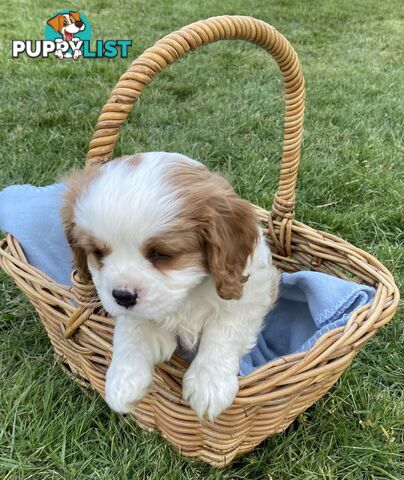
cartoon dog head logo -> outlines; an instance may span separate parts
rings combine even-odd
[[[85,29],[85,26],[82,20],[81,20],[79,12],[75,11],[71,11],[65,14],[59,14],[52,18],[48,20],[47,24],[51,26],[55,31],[61,34],[64,40],[69,41],[73,39],[74,34]]]
[[[54,41],[57,45],[55,52],[55,56],[60,59],[69,58],[77,59],[82,56],[82,52],[79,46],[80,46],[83,40],[88,39],[88,35],[91,35],[91,28],[86,18],[77,11],[62,10],[47,21],[47,29],[45,29],[45,36]],[[90,30],[86,36],[80,35],[85,30]],[[66,51],[66,43],[70,47]]]
[[[128,58],[128,50],[132,45],[132,40],[126,39],[111,39],[105,40],[97,39],[92,42],[92,28],[85,14],[81,12],[69,9],[64,9],[55,13],[45,22],[44,31],[44,40],[37,39],[35,40],[30,39],[26,40],[17,39],[13,39],[11,43],[11,58],[18,59],[21,55],[25,55],[29,58],[47,58],[54,55],[57,59],[99,59],[101,58],[112,59],[117,57]]]

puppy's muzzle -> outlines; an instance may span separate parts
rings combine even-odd
[[[112,295],[116,301],[118,305],[125,307],[125,308],[129,308],[133,306],[137,303],[137,299],[138,297],[137,293],[132,293],[126,290],[121,290],[115,289],[112,291]]]

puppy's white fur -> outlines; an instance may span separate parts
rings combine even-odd
[[[196,169],[205,169],[203,165],[182,155],[159,152],[143,153],[136,163],[129,157],[107,163],[71,198],[67,198],[64,214],[65,221],[76,233],[67,234],[74,251],[80,244],[79,232],[85,231],[108,247],[108,253],[97,263],[87,250],[88,267],[103,306],[116,320],[114,335],[112,360],[106,376],[105,397],[110,407],[120,413],[130,412],[152,384],[153,366],[169,359],[177,346],[178,340],[188,349],[194,349],[199,342],[197,353],[183,379],[183,395],[200,418],[206,414],[211,421],[232,404],[238,390],[238,372],[240,358],[254,346],[265,314],[271,307],[277,296],[278,274],[271,261],[271,255],[261,229],[257,227],[257,241],[245,263],[244,269],[245,281],[240,299],[221,299],[211,271],[199,261],[185,263],[180,267],[159,269],[145,256],[143,247],[150,238],[165,238],[167,233],[179,228],[178,218],[186,212],[191,219],[193,205],[188,205],[178,186],[169,174],[172,169],[182,165]],[[138,302],[129,309],[118,305],[111,293],[114,288],[138,293]]]

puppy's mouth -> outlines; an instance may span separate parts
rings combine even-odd
[[[73,34],[67,31],[65,31],[66,42],[67,41],[71,41],[73,37]]]

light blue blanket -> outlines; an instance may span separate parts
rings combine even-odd
[[[345,325],[355,308],[371,303],[374,295],[374,288],[316,272],[303,271],[295,273],[281,273],[280,296],[274,308],[265,318],[263,329],[253,350],[240,361],[240,375],[246,375],[271,360],[284,355],[308,350],[322,334],[330,330]],[[62,184],[55,184],[45,187],[35,187],[28,185],[11,186],[0,192],[0,231],[10,233],[17,238],[22,246],[30,264],[38,268],[59,283],[70,285],[71,253],[64,234],[60,213]]]

